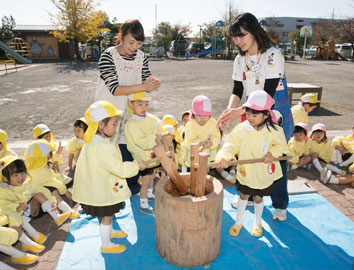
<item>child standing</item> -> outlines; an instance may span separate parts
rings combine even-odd
[[[313,165],[320,173],[320,180],[326,184],[331,178],[332,172],[333,171],[341,175],[345,175],[345,172],[330,164],[329,163],[331,160],[333,154],[333,150],[331,144],[328,140],[326,134],[326,126],[321,123],[316,123],[312,128],[312,132],[311,137],[308,142],[308,146]]]
[[[79,119],[77,119],[74,123],[74,131],[75,137],[72,138],[68,143],[65,149],[69,154],[68,161],[68,166],[69,174],[73,176],[75,168],[73,165],[73,161],[74,161],[76,165],[83,144],[84,134],[87,129],[87,120],[83,117]]]
[[[238,203],[236,223],[229,229],[229,234],[237,237],[243,225],[243,217],[249,196],[252,195],[254,199],[255,218],[253,226],[252,235],[258,237],[262,235],[262,231],[261,219],[264,207],[263,200],[263,196],[269,196],[272,192],[274,182],[282,177],[282,171],[279,161],[273,162],[274,158],[282,155],[287,152],[287,145],[284,133],[281,127],[274,125],[271,119],[271,108],[274,102],[270,95],[262,90],[256,90],[251,93],[247,101],[243,106],[246,112],[246,118],[247,120],[236,126],[227,137],[223,147],[216,156],[216,162],[219,162],[218,167],[224,168],[227,167],[226,161],[232,160],[236,154],[240,160],[264,157],[265,159],[264,163],[252,163],[237,166],[237,180],[236,185],[241,194]]]
[[[17,156],[15,152],[9,148],[8,148],[6,140],[7,140],[7,135],[5,131],[1,129],[0,130],[0,159],[4,157],[9,155],[16,156]]]
[[[132,115],[128,120],[125,126],[125,136],[128,150],[132,153],[134,160],[141,161],[146,161],[154,157],[154,154],[152,148],[161,141],[163,130],[162,121],[155,116],[148,113],[149,101],[151,100],[151,96],[146,92],[138,92],[128,96],[129,102],[129,106],[133,113]],[[145,169],[140,171],[139,173],[142,178],[142,185],[140,191],[140,211],[148,215],[154,215],[154,209],[148,204],[148,200],[154,200],[153,187],[153,180],[156,174],[155,170],[159,165],[159,161],[151,164]]]
[[[352,132],[353,133],[345,137],[343,136],[338,136],[334,138],[332,142],[332,146],[335,150],[336,158],[336,166],[340,169],[346,169],[350,165],[349,170],[350,172],[354,173],[354,125],[353,127]]]
[[[182,145],[184,140],[184,129],[186,125],[189,120],[189,117],[190,111],[186,111],[182,113],[182,124],[181,126],[177,128],[175,139],[177,143],[176,150],[176,155],[179,169],[181,169],[184,165],[184,158],[182,149]],[[186,169],[183,170],[186,171]]]
[[[304,124],[308,125],[308,113],[313,111],[314,109],[318,107],[320,101],[318,100],[314,94],[306,94],[302,96],[301,96],[299,104],[292,107],[291,110],[293,117],[294,123],[295,125],[300,122],[304,123]]]
[[[119,117],[123,113],[117,110],[111,102],[99,101],[92,104],[87,110],[85,114],[85,118],[88,122],[88,128],[85,133],[84,139],[85,143],[81,151],[76,168],[73,190],[73,200],[81,204],[82,208],[85,213],[95,217],[101,217],[100,231],[102,244],[101,249],[101,253],[120,253],[125,251],[126,247],[122,245],[111,242],[111,238],[122,238],[128,235],[123,231],[114,230],[112,222],[114,214],[120,211],[123,207],[123,202],[129,198],[131,194],[125,178],[137,175],[139,168],[144,170],[144,165],[141,161],[139,164],[135,161],[129,162],[123,162],[120,150],[108,140],[113,136],[118,125]]]
[[[212,116],[212,106],[211,102],[209,98],[203,95],[198,95],[200,96],[195,97],[192,103],[192,110],[190,114],[190,121],[186,125],[184,130],[185,136],[183,144],[184,160],[185,166],[190,167],[190,147],[191,143],[199,143],[202,151],[209,154],[208,162],[214,161],[217,153],[217,149],[220,142],[221,135],[219,130],[216,124],[216,120]]]
[[[290,165],[290,169],[296,169],[305,165],[311,162],[312,159],[309,155],[309,150],[307,144],[307,138],[308,128],[306,124],[301,122],[300,122],[295,125],[294,136],[289,140],[288,145],[289,151],[292,157],[291,161],[286,162]]]
[[[0,163],[2,167],[0,178],[2,178],[3,182],[0,187],[0,204],[4,209],[11,206],[14,210],[8,212],[9,220],[9,225],[19,231],[21,224],[23,228],[35,242],[41,245],[46,241],[47,237],[34,229],[29,223],[31,219],[29,216],[36,217],[40,207],[52,217],[56,225],[60,226],[71,216],[71,211],[58,215],[56,212],[56,199],[51,195],[49,190],[33,182],[28,176],[24,161],[12,156],[8,156],[0,160]],[[32,250],[31,246],[28,250]]]

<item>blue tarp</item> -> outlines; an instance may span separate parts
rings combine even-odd
[[[235,223],[236,211],[230,204],[235,195],[235,188],[225,188],[224,193],[221,241],[220,253],[217,259],[209,263],[210,269],[302,269],[352,269],[354,257],[354,223],[321,196],[317,194],[291,195],[288,210],[287,221],[281,222],[272,220],[272,208],[270,198],[266,197],[262,222],[263,226],[263,236],[259,238],[252,237],[251,233],[254,215],[253,207],[248,207],[244,216],[244,226],[237,237],[231,237],[228,233],[229,228]],[[129,236],[125,239],[114,239],[113,241],[127,246],[127,250],[121,254],[102,255],[100,248],[101,243],[98,219],[83,215],[72,221],[66,241],[56,269],[180,269],[184,268],[172,265],[160,257],[155,248],[154,217],[145,215],[139,212],[139,196],[132,196],[131,200],[127,201],[126,208],[118,215],[114,222],[114,226],[128,232]],[[206,269],[202,266],[194,269]]]

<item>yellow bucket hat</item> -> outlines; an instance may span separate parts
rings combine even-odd
[[[302,96],[301,96],[300,100],[305,103],[320,103],[320,102],[315,95],[310,93],[311,94],[306,94]]]
[[[151,101],[152,99],[152,97],[150,93],[143,91],[139,92],[138,92],[128,95],[128,100],[133,101],[141,100],[146,101]]]
[[[55,150],[55,145],[50,143],[44,139],[40,139],[34,141],[27,147],[25,155],[25,160],[29,162],[26,165],[28,170],[32,170],[37,169],[47,164],[48,160],[48,155],[50,152]]]
[[[34,139],[38,139],[38,137],[45,133],[50,132],[51,134],[51,141],[55,141],[55,140],[52,134],[50,129],[49,129],[47,125],[43,124],[40,124],[36,125],[33,129],[33,131]]]
[[[5,131],[1,129],[0,130],[0,143],[4,144],[3,145],[3,149],[6,150],[7,150],[7,145],[6,141],[7,139],[7,135]]]
[[[85,113],[85,118],[88,122],[88,128],[85,133],[84,138],[85,143],[89,143],[92,139],[96,133],[98,128],[98,122],[106,118],[117,116],[121,115],[123,112],[118,110],[113,104],[107,101],[98,101],[89,106]]]
[[[171,125],[164,125],[163,128],[166,133],[166,134],[170,134],[174,136],[175,136],[175,127]]]
[[[6,168],[9,165],[16,160],[20,159],[15,156],[9,155],[7,156],[6,156],[1,159],[0,160],[0,182],[2,182],[2,170]]]
[[[178,124],[178,122],[175,117],[171,114],[166,114],[168,115],[164,115],[162,119],[164,125],[170,125],[174,126]]]

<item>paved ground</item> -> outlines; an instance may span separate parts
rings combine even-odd
[[[52,130],[57,139],[68,139],[73,135],[72,126],[74,119],[81,117],[86,109],[92,102],[92,94],[95,88],[98,75],[96,63],[51,63],[49,64],[37,64],[27,67],[19,67],[18,72],[11,72],[6,76],[0,67],[0,128],[6,130],[9,137],[8,142],[13,143],[19,140],[32,140],[32,127],[41,122],[46,123]],[[161,79],[163,84],[159,93],[155,93],[150,112],[162,117],[165,113],[173,113],[178,119],[184,110],[189,109],[193,98],[198,94],[203,93],[211,98],[213,105],[213,113],[216,118],[227,105],[232,86],[231,74],[233,65],[232,61],[204,59],[184,60],[174,59],[162,61],[150,61],[150,66],[153,74]],[[313,112],[310,121],[310,125],[319,122],[325,123],[333,136],[348,132],[353,127],[353,122],[347,119],[354,119],[354,111],[352,105],[354,94],[354,63],[338,61],[297,60],[286,62],[286,70],[288,82],[300,82],[323,86],[322,107]],[[318,175],[314,170],[310,171],[299,169],[289,173],[289,180],[304,179],[324,197],[354,222],[354,188],[348,185],[324,185],[318,181]],[[69,221],[58,229],[46,214],[41,218],[33,221],[33,225],[40,231],[50,236],[46,244],[46,250],[40,256],[39,262],[31,267],[15,267],[19,269],[54,269],[65,241],[69,225]],[[21,156],[24,151],[24,147],[20,145],[15,150]],[[0,259],[9,264],[9,258],[0,253]]]

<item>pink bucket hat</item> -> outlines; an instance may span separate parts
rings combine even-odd
[[[315,131],[320,130],[326,132],[326,127],[325,125],[321,123],[319,123],[315,124],[312,128],[312,133]]]
[[[246,107],[254,110],[261,111],[267,110],[270,112],[271,120],[276,119],[276,117],[274,113],[271,109],[274,103],[273,99],[269,94],[262,90],[256,90],[251,93],[248,98],[246,102],[242,107],[242,108],[246,108]]]
[[[299,122],[294,126],[298,126],[302,128],[308,133],[308,127],[305,123]]]
[[[199,95],[195,97],[192,103],[192,113],[198,115],[206,115],[211,116],[212,114],[212,105],[210,100],[207,96],[201,95]]]

